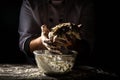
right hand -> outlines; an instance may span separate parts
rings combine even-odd
[[[49,51],[54,53],[61,54],[61,51],[55,46],[53,46],[57,43],[52,42],[52,40],[48,38],[49,30],[46,25],[42,25],[41,28],[41,39],[42,43]]]
[[[48,44],[45,42],[50,42],[50,41],[48,37],[49,30],[46,25],[42,25],[41,28],[41,37],[40,35],[42,43],[46,48],[48,48]]]

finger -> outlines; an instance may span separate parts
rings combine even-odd
[[[57,39],[57,35],[53,37],[53,41],[54,43]]]
[[[48,35],[49,31],[49,30],[46,25],[42,25],[41,28],[41,34],[44,35]]]
[[[61,42],[57,42],[57,43],[59,46],[63,46],[64,44],[64,47],[72,46],[73,45],[72,42],[68,41],[69,42],[66,41],[65,43]]]
[[[62,54],[60,50],[53,46],[46,45],[46,47],[51,53],[56,54]]]
[[[52,50],[51,48],[50,52],[54,54],[62,54],[61,51],[57,50]]]
[[[53,40],[53,36],[54,38],[53,32],[49,32],[48,36],[50,40],[54,41]]]
[[[72,41],[70,41],[65,38],[54,38],[54,42],[52,43],[60,45],[68,46],[72,45]]]
[[[64,38],[58,37],[57,35],[53,37],[53,42],[58,42],[56,41],[60,42],[58,41],[63,42],[67,40]]]
[[[83,26],[81,25],[83,24],[80,24],[76,26],[80,27]]]
[[[52,41],[50,39],[46,39],[45,41],[44,39],[44,43],[49,44],[47,45],[52,45]]]

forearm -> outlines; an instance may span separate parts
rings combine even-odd
[[[42,44],[41,37],[38,37],[38,38],[31,40],[29,45],[30,51],[30,52],[34,52],[32,51],[37,50],[46,49],[44,45]]]

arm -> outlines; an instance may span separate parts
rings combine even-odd
[[[49,31],[46,25],[42,25],[41,28],[41,36],[30,41],[30,46],[29,44],[30,48],[30,51],[33,52],[35,50],[48,49],[46,47],[47,45],[48,44],[43,41],[48,41],[49,39],[48,40],[48,35]]]
[[[81,12],[81,17],[80,22],[82,23],[83,27],[81,28],[81,32],[82,38],[86,41],[87,41],[90,46],[90,50],[92,50],[89,52],[92,52],[94,48],[95,36],[95,24],[96,26],[95,18],[96,14],[95,16],[95,8],[94,1],[90,1],[86,0],[89,2],[85,2],[85,5],[84,3],[81,11],[82,13]]]
[[[40,30],[41,24],[38,24],[36,20],[35,19],[34,13],[28,0],[24,0],[22,5],[21,8],[20,15],[19,26],[18,31],[20,35],[19,42],[20,49],[25,53],[31,56],[32,54],[33,56],[32,51],[33,51],[37,49],[43,49],[44,47],[41,42],[41,36],[40,38],[41,34],[41,28]]]
[[[87,0],[89,2],[84,2],[86,3],[82,5],[81,13],[80,22],[82,25],[81,30],[81,34],[82,40],[81,41],[77,41],[76,44],[80,44],[79,45],[79,47],[76,47],[76,50],[80,53],[79,56],[78,61],[77,59],[78,62],[81,61],[80,64],[89,64],[89,62],[91,62],[92,57],[94,53],[95,39],[95,23],[96,25],[95,18],[95,12],[94,8],[95,10],[93,2],[92,3]],[[74,45],[76,46],[78,45]]]

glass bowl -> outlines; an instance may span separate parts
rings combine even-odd
[[[33,52],[35,56],[35,59],[38,67],[40,71],[44,72],[46,74],[59,74],[66,73],[71,71],[74,65],[77,53],[77,52],[73,50],[69,51],[71,53],[69,54],[54,54],[52,53],[48,50],[37,50],[33,51]]]

